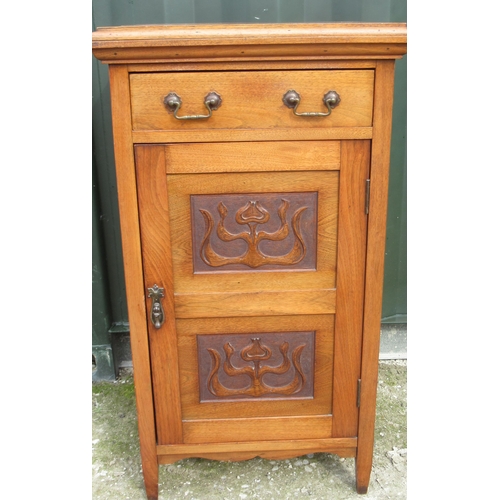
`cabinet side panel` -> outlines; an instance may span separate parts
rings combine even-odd
[[[165,150],[163,146],[144,146],[135,147],[136,155],[139,204],[144,267],[144,280],[146,288],[152,288],[155,284],[164,290],[164,296],[161,300],[164,310],[164,322],[158,329],[148,320],[153,374],[155,411],[157,420],[158,442],[162,444],[182,443],[182,427],[180,405],[178,363],[174,309],[173,282],[167,185],[165,170]],[[152,300],[148,300],[147,308],[149,319]]]
[[[371,182],[367,242],[366,286],[365,297],[362,360],[358,442],[358,448],[356,462],[358,492],[367,492],[372,462],[378,369],[384,266],[388,182],[389,178],[390,150],[394,77],[394,61],[378,61],[376,71],[374,105],[374,129],[372,145],[372,158],[370,176]]]
[[[131,345],[134,370],[134,379],[143,472],[148,497],[157,495],[158,469],[156,453],[156,441],[147,329],[145,319],[145,297],[142,283],[143,275],[137,201],[137,195],[130,118],[130,95],[127,66],[110,66],[110,87],[118,197],[119,204],[125,279],[127,291],[127,302],[131,336]]]

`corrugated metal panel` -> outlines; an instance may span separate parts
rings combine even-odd
[[[402,0],[182,0],[171,0],[140,2],[129,0],[93,0],[94,20],[97,26],[109,26],[143,24],[224,23],[278,23],[321,22],[406,22],[406,2]]]
[[[92,176],[93,180],[92,193],[92,236],[92,345],[93,367],[92,374],[93,380],[110,379],[114,378],[115,374],[109,331],[111,324],[111,318],[109,304],[109,294],[107,288],[107,274],[104,259],[104,249],[100,219],[100,209],[99,196],[95,183],[96,175],[95,163],[93,162]]]
[[[94,0],[93,5],[93,27],[144,24],[223,23],[367,22],[406,22],[406,0],[182,0],[171,0],[140,2],[132,0]],[[109,96],[109,85],[107,68],[93,59],[93,129],[95,153],[97,165],[97,183],[101,201],[104,250],[106,254],[112,322],[121,324],[127,321],[127,317],[116,190]],[[385,321],[406,321],[406,57],[396,63],[396,73],[393,136],[391,156],[391,171],[383,313]]]
[[[406,103],[407,95],[406,89],[407,79],[407,61],[406,57],[396,63],[393,117],[393,126],[391,152],[391,165],[389,191],[386,248],[386,257],[382,319],[383,323],[406,323],[407,303],[407,197],[406,131],[407,111]]]

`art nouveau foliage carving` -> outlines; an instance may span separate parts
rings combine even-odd
[[[289,332],[285,333],[269,333],[245,335],[203,335],[198,338],[198,358],[200,373],[200,399],[210,401],[232,399],[246,399],[253,400],[264,397],[310,397],[313,393],[313,372],[311,360],[314,356],[314,344],[315,332]]]
[[[213,196],[192,196],[192,202],[194,271],[215,272],[218,268],[240,270],[314,268],[316,258],[317,206],[317,193],[259,193],[261,194]]]

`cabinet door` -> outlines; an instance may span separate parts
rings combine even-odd
[[[369,165],[370,141],[285,141],[281,142],[139,145],[135,147],[145,290],[149,297],[147,308],[158,444],[307,439],[356,436],[357,430],[357,385],[360,369],[366,231],[365,188]]]

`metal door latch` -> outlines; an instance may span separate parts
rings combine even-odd
[[[160,301],[164,296],[164,288],[160,288],[156,283],[152,288],[148,288],[148,297],[152,299],[152,305],[151,309],[150,318],[155,328],[158,329],[161,327],[165,320],[165,316],[163,308]]]

